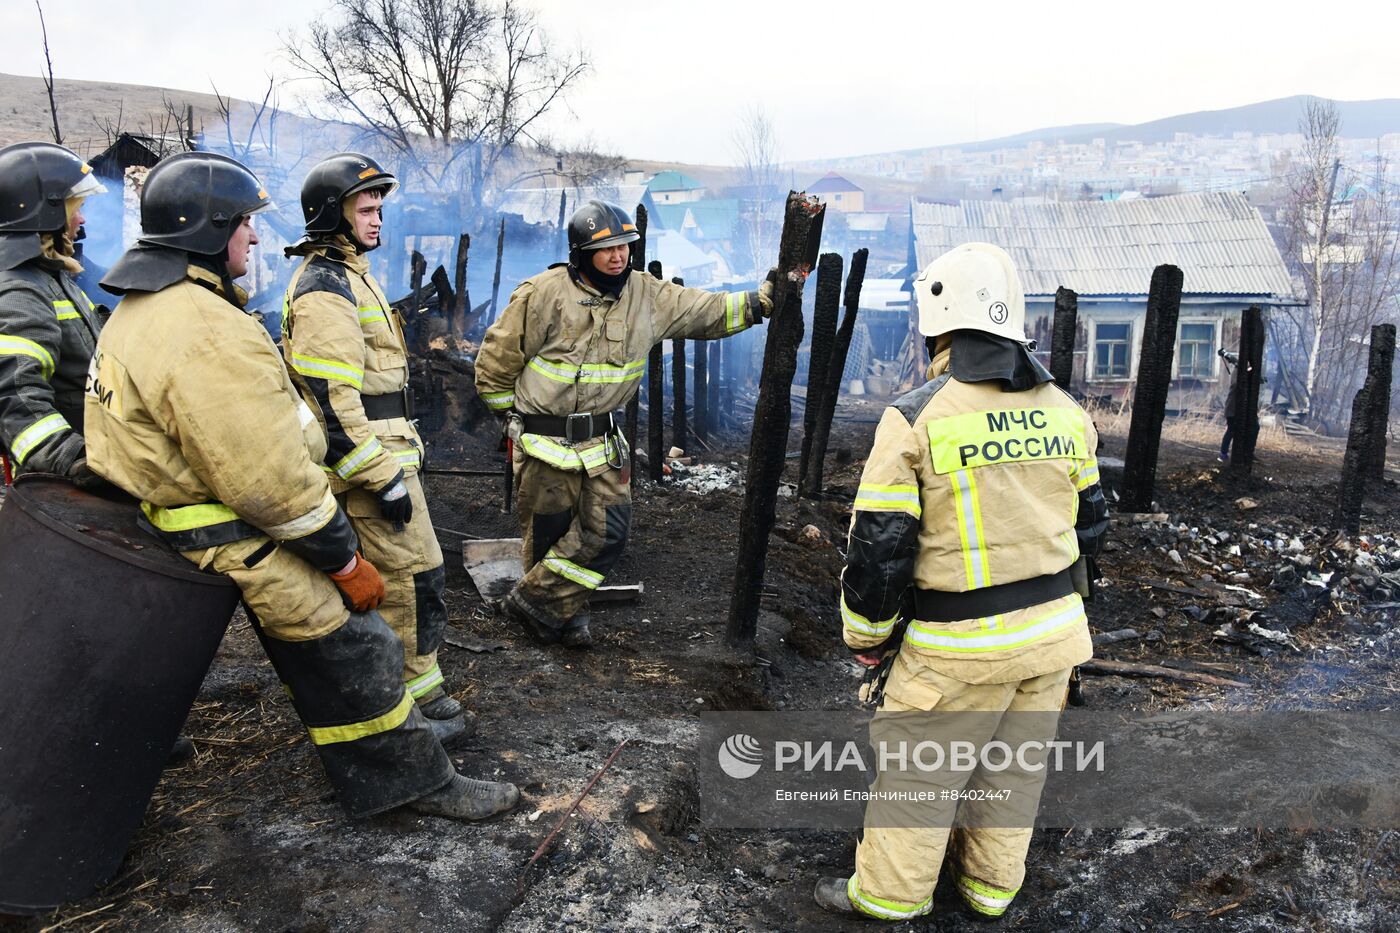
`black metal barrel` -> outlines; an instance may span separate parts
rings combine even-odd
[[[226,577],[202,571],[137,528],[135,502],[86,494],[56,477],[21,477],[0,507],[0,913],[35,913],[84,897],[114,876],[141,821],[171,748],[202,683],[238,600],[238,590]]]

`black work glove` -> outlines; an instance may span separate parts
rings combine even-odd
[[[66,474],[67,479],[80,489],[88,491],[95,491],[112,487],[111,483],[90,468],[86,457],[80,457],[70,466]]]
[[[387,486],[375,493],[381,514],[384,519],[393,523],[400,528],[411,520],[413,505],[404,478],[404,474],[401,469],[393,481]]]

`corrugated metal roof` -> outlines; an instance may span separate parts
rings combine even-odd
[[[951,247],[969,242],[989,242],[1005,248],[1016,261],[1027,296],[1053,295],[1058,286],[1069,287],[1081,295],[1146,295],[1154,267],[1168,262],[1184,270],[1184,293],[1251,296],[1291,303],[1295,299],[1289,274],[1261,216],[1239,192],[1206,192],[1165,197],[1114,201],[1079,201],[1030,204],[998,201],[964,201],[953,204],[910,201],[918,261],[921,268]]]

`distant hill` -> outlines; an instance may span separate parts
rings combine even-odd
[[[166,99],[182,110],[186,104],[194,107],[196,127],[202,122],[208,130],[222,123],[214,94],[174,90],[130,84],[59,79],[54,83],[64,144],[86,157],[96,155],[109,145],[104,126],[119,122],[126,132],[143,133],[161,129]],[[0,145],[29,140],[52,141],[49,103],[43,82],[39,77],[0,74]],[[251,105],[236,99],[231,106],[245,113]]]
[[[989,140],[903,150],[893,153],[877,153],[840,159],[803,161],[803,165],[815,167],[827,163],[835,164],[854,158],[924,155],[947,149],[975,152],[1022,146],[1030,142],[1086,143],[1098,137],[1111,142],[1122,141],[1160,142],[1171,140],[1177,133],[1226,136],[1239,132],[1262,134],[1284,134],[1297,132],[1300,118],[1308,101],[1315,98],[1308,95],[1297,95],[1238,107],[1182,114],[1139,124],[1082,124],[1045,128]],[[1364,101],[1335,101],[1341,121],[1341,136],[1353,138],[1372,138],[1400,131],[1400,99],[1380,99]]]

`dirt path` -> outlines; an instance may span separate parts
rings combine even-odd
[[[853,706],[858,672],[840,643],[836,588],[850,497],[859,476],[859,460],[829,468],[832,502],[781,500],[755,662],[726,650],[722,640],[740,499],[736,487],[703,493],[639,485],[632,540],[614,580],[645,582],[644,600],[595,612],[596,649],[586,653],[532,647],[483,608],[460,567],[449,557],[450,630],[442,661],[449,685],[481,717],[477,738],[453,757],[465,772],[517,781],[526,796],[520,810],[488,825],[470,826],[404,814],[353,824],[344,818],[246,622],[232,627],[186,728],[198,746],[197,759],[166,774],[118,879],[95,896],[41,920],[11,922],[4,930],[236,930],[836,930],[850,927],[817,910],[809,895],[816,876],[849,871],[855,839],[849,832],[719,832],[700,826],[692,750],[698,711],[724,709],[846,709]],[[1379,575],[1351,580],[1355,553],[1329,550],[1324,525],[1335,497],[1336,450],[1266,459],[1259,480],[1238,489],[1222,479],[1209,452],[1167,443],[1158,502],[1171,524],[1118,525],[1091,621],[1098,632],[1133,627],[1145,637],[1102,648],[1101,657],[1207,669],[1248,682],[1246,689],[1098,676],[1086,679],[1090,704],[1101,709],[1240,708],[1382,709],[1396,702],[1395,610],[1372,607],[1400,598]],[[1003,926],[1030,929],[1382,930],[1400,928],[1400,840],[1396,833],[1046,830],[1034,837],[1027,883]],[[433,477],[434,518],[444,528],[491,536],[514,533],[491,480]],[[541,863],[522,881],[522,866],[572,800],[623,738],[629,743]],[[1297,649],[1215,635],[1247,612],[1290,635]],[[899,929],[956,930],[970,926],[940,886],[932,916]],[[1362,527],[1391,533],[1400,503],[1392,482],[1369,505]],[[864,454],[873,424],[840,424],[833,445]],[[1233,607],[1141,581],[1215,595],[1239,585],[1262,597]],[[738,442],[706,460],[723,465],[738,461]],[[1330,568],[1340,575],[1329,589],[1308,582]],[[1234,506],[1242,495],[1260,503],[1248,512]],[[1121,455],[1122,439],[1107,438],[1107,453]]]

